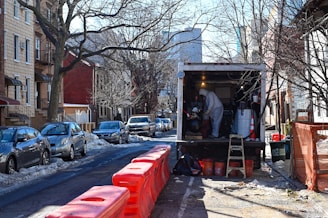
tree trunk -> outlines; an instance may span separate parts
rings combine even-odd
[[[59,96],[61,92],[61,86],[63,75],[58,73],[58,70],[53,73],[56,74],[56,72],[59,75],[55,76],[55,75],[54,76],[52,81],[51,88],[50,100],[48,110],[48,114],[47,118],[48,122],[58,121],[58,116],[59,100]]]
[[[64,56],[64,43],[58,44],[55,49],[54,64],[54,74],[52,79],[49,105],[48,108],[47,121],[49,122],[58,121],[58,117],[59,101],[61,93],[62,87],[62,82],[64,74],[64,72],[61,72],[61,69]],[[61,100],[64,101],[64,99]]]

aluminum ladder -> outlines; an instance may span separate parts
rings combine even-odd
[[[244,178],[246,178],[245,161],[244,144],[243,137],[242,135],[234,134],[230,134],[229,137],[229,142],[228,155],[226,169],[226,175],[227,179],[229,177],[229,173],[234,170],[238,170],[242,173],[243,173]],[[242,166],[237,167],[235,166],[230,166],[230,161],[232,161],[233,160],[242,161]],[[239,140],[234,140],[234,139],[238,139]]]

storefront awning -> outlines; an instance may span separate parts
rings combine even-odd
[[[8,77],[10,76],[5,76],[5,84],[8,86],[23,86],[22,82],[14,78]]]
[[[20,105],[20,102],[14,99],[9,98],[4,96],[0,96],[0,106],[16,105]]]
[[[35,82],[41,82],[48,83],[52,80],[51,79],[49,76],[45,75],[40,72],[35,72]]]

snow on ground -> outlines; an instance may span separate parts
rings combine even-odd
[[[121,147],[127,147],[140,146],[140,142],[147,140],[151,140],[151,138],[134,135],[130,135],[129,139],[130,143],[126,144],[113,144],[109,143],[104,140],[100,139],[95,135],[90,133],[86,133],[87,137],[87,156],[79,159],[79,157],[72,161],[64,161],[60,158],[52,158],[50,165],[39,165],[27,168],[22,168],[17,172],[11,175],[0,173],[0,194],[6,193],[29,181],[48,175],[53,174],[60,170],[68,168],[73,166],[77,166],[88,162],[92,160],[94,156],[100,153],[105,150],[109,150]],[[158,137],[161,133],[157,132],[156,134]]]

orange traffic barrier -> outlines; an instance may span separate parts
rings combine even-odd
[[[162,174],[161,172],[163,163],[164,163],[164,156],[158,153],[148,152],[143,154],[131,160],[132,163],[141,162],[145,162],[152,163],[152,179],[153,183],[151,184],[150,185],[152,197],[154,201],[155,203],[161,191],[165,184],[164,185],[164,181],[162,178]]]
[[[91,217],[96,218],[106,218],[111,217],[119,218],[124,217],[124,208],[126,207],[128,199],[130,195],[128,188],[109,185],[107,186],[95,186],[90,189],[84,193],[58,209],[46,216],[46,218],[87,218]]]
[[[152,198],[150,184],[155,182],[150,180],[152,180],[152,171],[153,163],[137,162],[135,163],[130,163],[117,172],[112,176],[112,181],[114,185],[128,188],[130,192],[130,197],[125,208],[124,213],[124,217],[134,217],[139,218],[150,217],[152,211],[154,207],[155,203]]]
[[[164,154],[164,164],[163,162],[161,171],[163,175],[162,175],[164,180],[164,184],[166,184],[169,179],[170,175],[169,160],[169,158],[171,150],[171,146],[169,145],[157,145],[148,152],[159,151],[163,156]]]

